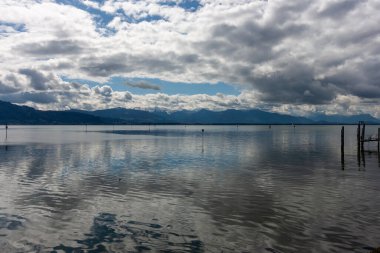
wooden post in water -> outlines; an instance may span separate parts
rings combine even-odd
[[[365,124],[363,123],[362,131],[361,136],[361,141],[363,141],[365,136]]]
[[[360,153],[361,155],[360,150],[360,136],[361,124],[359,121],[357,128],[357,153],[358,165],[360,168],[360,158],[361,160]]]
[[[380,151],[380,128],[378,128],[378,135],[377,144],[378,154]]]
[[[7,133],[8,129],[8,125],[7,122],[5,126],[6,134],[6,138],[4,139],[7,139]]]
[[[361,156],[360,143],[358,142],[357,157],[358,166],[360,169],[361,163]]]
[[[361,153],[362,162],[364,169],[366,167],[365,158],[364,150],[362,146]]]
[[[360,130],[361,126],[360,128],[360,123],[358,123],[357,130],[357,142],[359,146],[360,142],[360,132],[361,128]]]
[[[365,123],[363,123],[362,131],[361,138],[361,149],[364,150],[364,145],[365,131]]]
[[[341,131],[341,160],[342,170],[344,170],[344,126],[342,126]]]

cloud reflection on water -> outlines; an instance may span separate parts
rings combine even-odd
[[[375,211],[380,207],[378,202],[373,202],[379,191],[376,181],[378,177],[377,160],[367,158],[367,175],[355,169],[356,162],[349,157],[355,150],[347,150],[347,172],[340,171],[340,153],[334,151],[334,139],[323,129],[300,128],[296,130],[276,126],[271,130],[258,127],[253,130],[246,129],[206,130],[204,137],[194,131],[184,135],[144,136],[134,139],[116,138],[112,133],[112,139],[92,142],[56,143],[31,143],[23,145],[12,145],[0,151],[0,180],[3,186],[0,192],[1,207],[8,213],[25,217],[26,221],[14,231],[7,232],[6,241],[27,248],[31,245],[58,250],[83,249],[96,249],[118,247],[138,251],[139,243],[147,241],[150,249],[163,249],[170,246],[190,252],[215,251],[262,251],[267,247],[284,252],[333,252],[339,249],[354,249],[358,251],[367,246],[376,246],[379,221]],[[196,240],[197,244],[172,244],[172,239],[177,243],[185,235]],[[110,232],[110,238],[97,232],[98,227]],[[154,223],[161,227],[148,227]]]

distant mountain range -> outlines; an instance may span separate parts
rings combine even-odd
[[[0,124],[84,124],[355,124],[362,120],[368,124],[380,124],[380,120],[375,118],[368,114],[356,115],[349,116],[316,114],[309,117],[309,118],[262,111],[257,109],[245,110],[236,110],[232,109],[223,111],[213,111],[204,109],[196,111],[191,111],[185,110],[169,113],[162,111],[157,111],[151,112],[142,110],[119,108],[91,111],[78,110],[58,111],[43,111],[25,106],[20,106],[7,102],[0,101]]]
[[[379,124],[380,120],[368,114],[352,115],[348,116],[340,115],[330,115],[320,114],[316,114],[309,117],[309,119],[310,119],[321,124],[325,123],[336,124],[349,124],[358,123],[359,121],[363,121],[369,124]]]

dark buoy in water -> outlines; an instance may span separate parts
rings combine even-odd
[[[203,132],[201,133],[204,133],[204,129],[200,130]]]

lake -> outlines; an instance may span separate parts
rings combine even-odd
[[[7,137],[3,127],[0,131],[0,252],[212,252],[370,252],[371,248],[380,247],[380,157],[375,143],[365,145],[366,150],[373,150],[358,157],[356,141],[356,126],[345,126],[345,153],[342,161],[340,146],[340,126],[236,126],[86,126],[64,126],[9,126]],[[367,126],[366,133],[377,135],[377,126]]]

